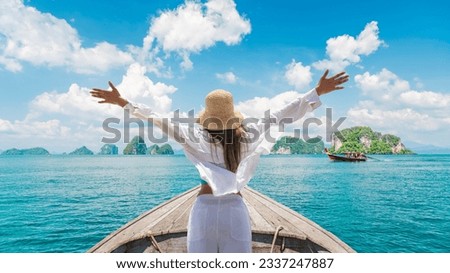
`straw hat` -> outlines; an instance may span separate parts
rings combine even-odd
[[[206,96],[205,101],[206,106],[205,110],[201,111],[199,114],[198,122],[206,129],[211,130],[218,130],[235,129],[239,127],[243,121],[243,117],[241,113],[237,111],[234,111],[234,107],[232,94],[230,92],[223,90],[219,89],[211,92]]]

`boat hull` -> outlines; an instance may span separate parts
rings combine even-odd
[[[355,251],[341,240],[315,223],[294,211],[280,204],[266,196],[246,186],[241,192],[250,214],[252,229],[252,252],[300,252],[304,253],[333,252],[351,253]],[[190,210],[195,200],[199,187],[196,187],[160,205],[136,218],[108,236],[87,251],[93,253],[148,253],[163,252],[178,253],[187,252],[186,240],[187,232],[187,224]]]
[[[366,158],[352,158],[343,156],[339,156],[331,154],[327,154],[330,160],[335,161],[352,162],[362,162],[366,161]]]

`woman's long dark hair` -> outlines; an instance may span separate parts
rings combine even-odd
[[[235,129],[221,130],[207,130],[209,134],[211,141],[212,145],[216,145],[220,143],[223,149],[225,166],[227,169],[235,173],[236,172],[241,159],[241,154],[242,144],[245,143],[244,132],[245,134],[245,129],[241,126]]]

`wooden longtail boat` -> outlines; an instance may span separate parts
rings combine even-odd
[[[328,149],[325,148],[325,152],[329,158],[330,160],[335,161],[354,162],[362,162],[367,160],[367,158],[364,154],[358,153],[346,153],[343,156],[330,153],[328,150]]]
[[[341,240],[315,223],[287,207],[252,189],[246,187],[241,192],[250,214],[252,230],[252,244],[253,252],[296,252],[315,253],[320,252],[343,253],[351,253],[356,252]],[[105,238],[87,251],[93,253],[122,253],[126,252],[141,253],[167,252],[174,253],[187,252],[186,242],[188,218],[192,206],[198,192],[199,187],[195,187],[142,214]]]

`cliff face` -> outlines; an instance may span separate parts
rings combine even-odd
[[[402,151],[406,150],[406,148],[404,144],[400,142],[396,145],[397,146],[392,147],[392,153],[396,154],[401,153],[402,153]]]
[[[116,145],[112,144],[106,144],[102,146],[99,153],[101,155],[117,155],[118,153],[118,147]]]
[[[341,148],[343,144],[341,140],[334,134],[332,136],[331,147],[332,147],[337,151]]]
[[[147,147],[145,143],[143,138],[139,136],[135,136],[131,141],[125,148],[123,151],[123,154],[126,155],[145,155],[147,152]]]
[[[333,134],[332,139],[331,147],[330,151],[339,153],[350,152],[359,152],[373,154],[410,154],[413,152],[406,148],[399,137],[391,134],[382,134],[379,132],[374,131],[369,127],[359,126],[345,129]]]

